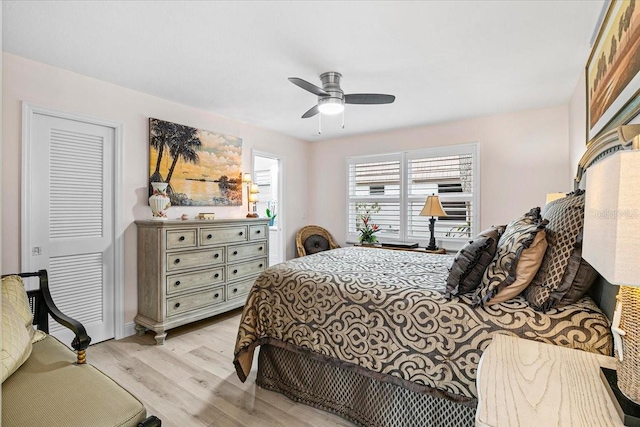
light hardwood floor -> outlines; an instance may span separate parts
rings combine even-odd
[[[231,426],[287,426],[354,426],[347,421],[335,415],[297,403],[280,394],[259,388],[255,383],[257,367],[257,351],[251,375],[243,385],[237,377],[232,361],[235,342],[241,311],[236,310],[230,313],[171,330],[163,346],[156,346],[151,332],[142,337],[133,336],[120,340],[112,340],[91,346],[86,353],[88,361],[135,395],[147,408],[148,413],[160,417],[164,427]]]

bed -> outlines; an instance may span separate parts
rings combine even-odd
[[[479,359],[495,334],[506,334],[607,355],[613,354],[609,320],[590,296],[583,296],[573,304],[552,308],[544,313],[534,310],[522,296],[486,307],[474,307],[469,294],[446,299],[443,291],[453,256],[359,247],[332,250],[278,264],[264,271],[252,288],[243,312],[236,342],[234,363],[240,380],[245,381],[251,368],[255,350],[259,346],[257,385],[279,392],[297,401],[338,414],[358,425],[367,426],[473,426],[477,394],[474,382]],[[626,145],[613,135],[609,135],[596,150],[592,146],[580,163],[579,177],[591,163]]]

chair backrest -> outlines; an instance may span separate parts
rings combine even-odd
[[[310,236],[317,235],[324,237],[329,243],[329,249],[335,249],[340,247],[334,240],[330,233],[325,229],[319,226],[313,225],[309,225],[301,228],[298,232],[296,236],[296,242],[297,252],[299,257],[306,256],[307,254],[304,246],[305,242]]]

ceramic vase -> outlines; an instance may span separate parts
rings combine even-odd
[[[167,215],[166,210],[170,205],[170,200],[168,196],[166,191],[168,184],[161,182],[152,182],[153,194],[149,199],[149,204],[153,215],[152,220],[167,220]]]

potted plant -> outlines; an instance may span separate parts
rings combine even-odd
[[[369,206],[365,203],[361,204],[356,204],[356,226],[360,234],[359,240],[362,245],[373,245],[379,241],[375,235],[380,229],[378,225],[371,222],[371,214],[379,212],[381,208],[377,202]]]
[[[267,208],[266,211],[266,215],[268,219],[269,217],[269,226],[273,226],[275,225],[274,221],[277,215],[276,213],[271,211],[271,209]]]

